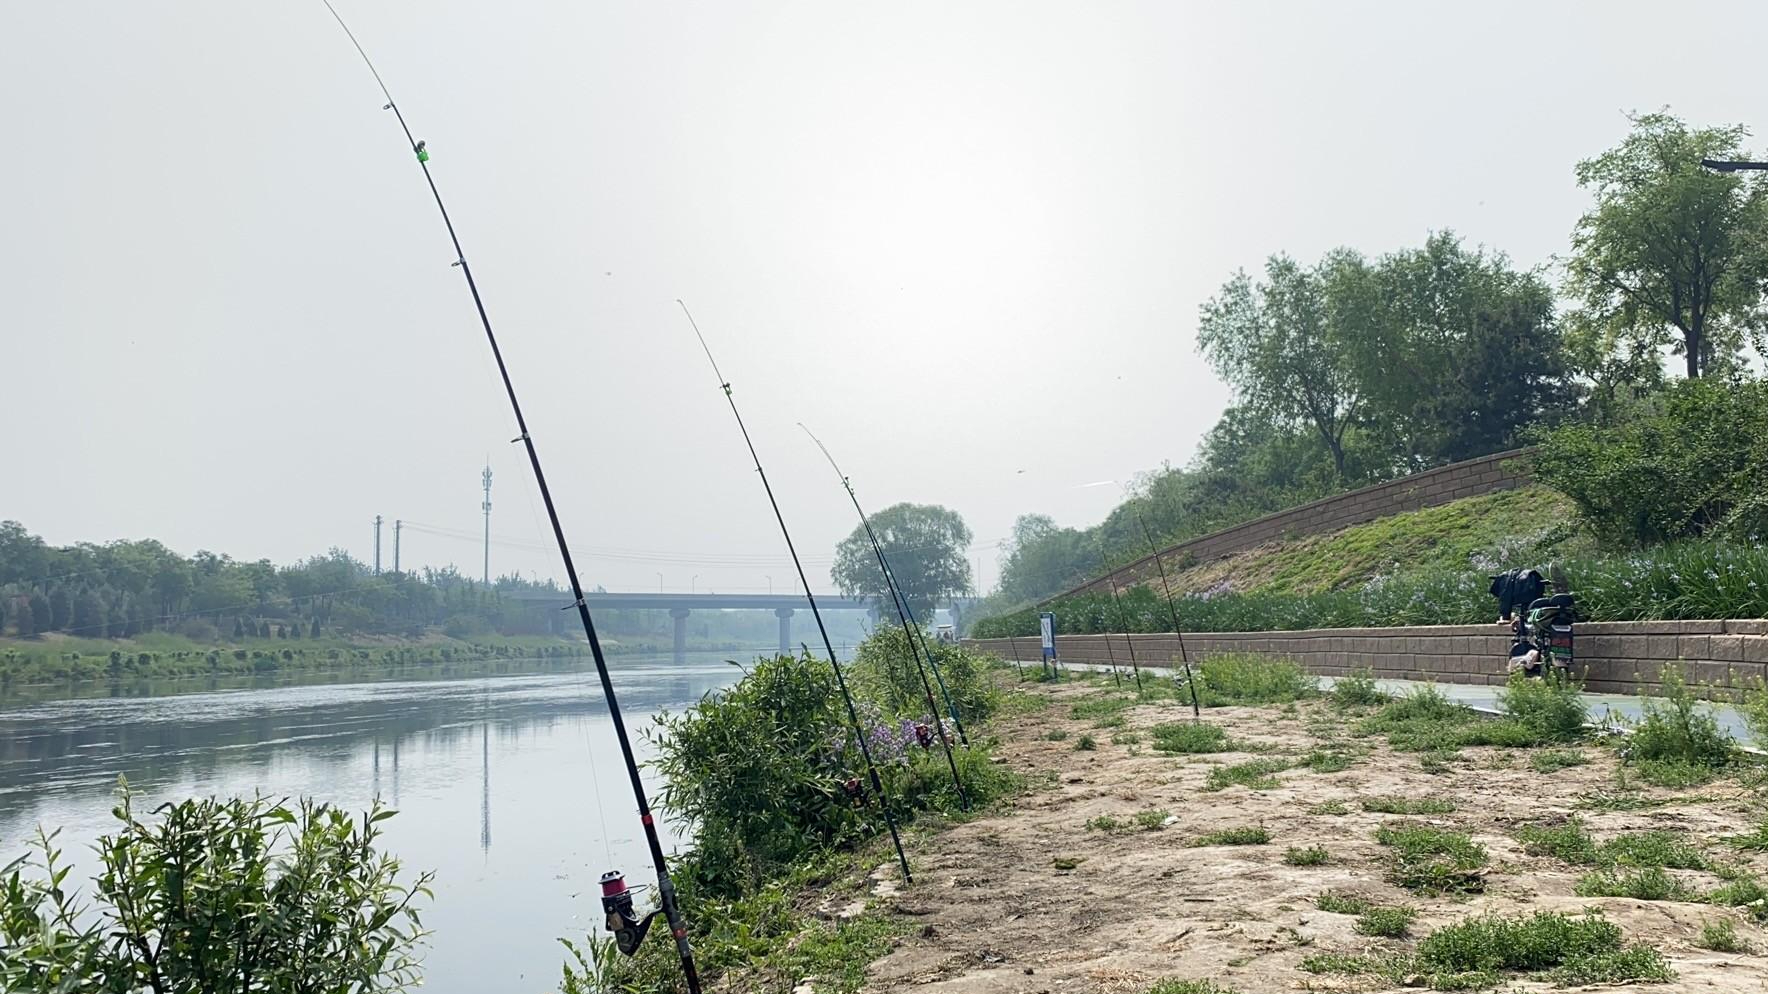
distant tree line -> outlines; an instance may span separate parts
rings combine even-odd
[[[377,573],[339,548],[281,568],[266,560],[243,562],[204,550],[185,558],[152,539],[53,547],[15,521],[0,522],[0,633],[26,637],[51,633],[97,638],[128,638],[152,631],[174,632],[201,640],[286,639],[316,638],[324,634],[411,634],[437,627],[451,635],[542,633],[548,629],[544,609],[506,598],[517,589],[536,588],[563,595],[559,588],[513,576],[500,577],[489,587],[450,568]]]
[[[1768,353],[1768,190],[1757,173],[1714,172],[1700,161],[1747,158],[1744,127],[1693,128],[1666,112],[1634,116],[1630,133],[1617,146],[1576,165],[1576,178],[1594,201],[1575,226],[1557,281],[1544,269],[1517,269],[1502,252],[1467,245],[1450,231],[1433,234],[1422,245],[1372,257],[1345,247],[1310,262],[1274,254],[1257,275],[1237,271],[1200,310],[1198,349],[1236,395],[1188,465],[1146,473],[1134,481],[1127,500],[1093,529],[1062,528],[1046,515],[1021,516],[1001,557],[1002,579],[988,607],[1001,612],[1036,601],[1149,551],[1138,516],[1164,546],[1319,497],[1534,441],[1593,467],[1608,437],[1637,439],[1651,432],[1625,427],[1662,415],[1667,398],[1696,390],[1697,380],[1739,385],[1756,379],[1748,353]],[[1570,461],[1547,473],[1588,512],[1625,504],[1642,482],[1610,463],[1603,478],[1579,486]],[[1650,526],[1605,525],[1605,534],[1643,541],[1690,531],[1659,520]],[[1673,356],[1689,386],[1673,383],[1665,365]],[[1760,466],[1737,478],[1759,480]],[[1713,399],[1727,387],[1697,392]]]

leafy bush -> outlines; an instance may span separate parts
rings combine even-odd
[[[1285,851],[1284,862],[1289,865],[1296,866],[1317,866],[1326,864],[1330,857],[1328,852],[1323,846],[1311,846],[1306,848],[1290,847]]]
[[[1641,698],[1642,714],[1627,745],[1626,754],[1630,762],[1669,763],[1716,769],[1729,765],[1735,757],[1735,745],[1729,734],[1723,731],[1711,711],[1701,706],[1687,683],[1683,668],[1679,664],[1667,663],[1661,669],[1662,696]]]
[[[1375,679],[1373,668],[1365,666],[1354,670],[1348,674],[1334,679],[1331,690],[1332,702],[1341,707],[1351,707],[1381,704],[1388,700],[1388,695],[1380,690]]]
[[[1581,697],[1581,682],[1567,679],[1532,679],[1519,673],[1511,675],[1506,686],[1498,695],[1501,706],[1510,719],[1535,733],[1541,742],[1571,742],[1583,737],[1587,712]]]
[[[1532,755],[1529,761],[1530,768],[1541,774],[1550,774],[1566,768],[1586,765],[1591,761],[1582,753],[1575,750],[1550,750]]]
[[[1598,860],[1598,847],[1582,819],[1574,815],[1560,826],[1523,826],[1517,830],[1517,837],[1529,854],[1550,856],[1573,864],[1595,864]]]
[[[994,711],[994,696],[982,674],[985,667],[981,656],[959,645],[943,643],[927,635],[925,644],[937,667],[928,671],[923,657],[901,627],[882,626],[861,642],[849,671],[855,695],[878,702],[891,717],[915,717],[925,720],[928,714],[928,687],[941,715],[948,713],[944,694],[949,694],[961,722],[982,721]]]
[[[1701,378],[1680,381],[1657,395],[1653,404],[1619,425],[1569,424],[1544,434],[1533,461],[1535,478],[1570,497],[1604,537],[1627,543],[1647,544],[1729,530],[1740,535],[1761,534],[1761,504],[1754,499],[1768,489],[1768,381]]]
[[[76,903],[52,835],[39,835],[37,857],[15,862],[0,872],[0,990],[209,992],[234,989],[248,976],[255,989],[376,992],[409,990],[420,982],[416,946],[423,935],[415,902],[428,895],[429,873],[402,882],[400,862],[377,849],[381,824],[393,812],[377,807],[357,819],[326,805],[305,803],[294,809],[269,800],[191,800],[157,809],[154,822],[138,819],[126,789],[115,813],[122,827],[95,846],[101,865],[90,908]]]
[[[1737,936],[1734,924],[1729,919],[1717,919],[1703,924],[1701,935],[1694,943],[1697,947],[1719,952],[1746,952],[1746,946]]]
[[[1366,899],[1352,895],[1345,895],[1334,892],[1325,892],[1315,899],[1316,908],[1330,913],[1352,915],[1361,915],[1375,906]]]
[[[1680,901],[1693,899],[1694,891],[1679,879],[1671,875],[1661,866],[1649,866],[1639,869],[1624,871],[1601,870],[1585,875],[1577,881],[1574,891],[1580,897],[1624,897],[1640,900],[1657,900]]]
[[[1207,707],[1291,702],[1319,695],[1318,682],[1292,660],[1270,658],[1253,654],[1229,653],[1210,657],[1192,666],[1200,703]]]
[[[1078,751],[1095,751],[1097,748],[1097,742],[1093,736],[1089,734],[1083,734],[1076,742],[1074,748]]]

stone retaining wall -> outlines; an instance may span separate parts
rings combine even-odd
[[[1510,637],[1506,626],[1491,625],[1186,634],[1183,640],[1187,655],[1193,662],[1216,654],[1244,652],[1292,658],[1316,675],[1337,676],[1367,666],[1380,678],[1462,683],[1503,684]],[[1740,691],[1768,679],[1768,619],[1585,623],[1576,626],[1575,656],[1589,691],[1622,694],[1656,693],[1659,672],[1665,662],[1683,660],[1690,683],[1709,684],[1721,691]],[[1131,642],[1139,666],[1176,667],[1180,639],[1168,634],[1056,635],[1058,657],[1067,662],[1109,663],[1128,665]],[[964,640],[972,648],[1030,662],[1039,658],[1039,639],[1032,637]]]
[[[1523,458],[1531,450],[1519,449],[1472,459],[1294,507],[1170,547],[1160,553],[1169,571],[1285,538],[1332,532],[1392,515],[1447,503],[1454,500],[1525,486],[1531,481]],[[1125,587],[1157,576],[1153,554],[1057,596],[1104,588],[1110,579]]]

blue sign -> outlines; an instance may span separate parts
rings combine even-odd
[[[1056,658],[1055,633],[1055,624],[1053,612],[1043,612],[1039,614],[1042,654],[1044,660],[1052,660]]]

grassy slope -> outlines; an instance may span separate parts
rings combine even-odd
[[[1241,593],[1257,591],[1304,593],[1355,586],[1376,577],[1430,569],[1503,568],[1523,565],[1538,566],[1549,559],[1589,550],[1568,499],[1542,486],[1464,499],[1436,507],[1400,514],[1332,533],[1269,543],[1174,573],[1174,591],[1198,592],[1223,588]]]

